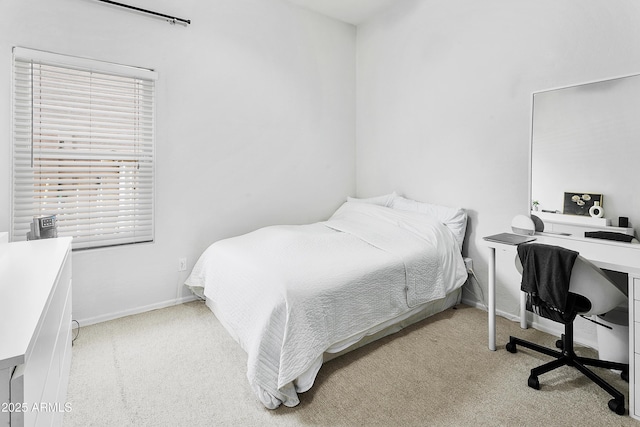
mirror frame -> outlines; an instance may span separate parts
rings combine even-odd
[[[585,86],[600,83],[604,83],[632,77],[640,77],[640,72],[622,75],[614,77],[587,81],[535,91],[531,92],[529,114],[529,147],[528,180],[527,215],[529,216],[533,210],[533,162],[534,125],[535,97],[538,93],[539,94],[566,89],[576,88],[581,86]],[[635,228],[636,224],[632,223],[630,226]],[[639,230],[635,230],[636,236]]]

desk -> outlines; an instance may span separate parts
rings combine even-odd
[[[545,244],[560,246],[579,252],[582,256],[601,268],[628,274],[629,292],[629,338],[630,356],[629,383],[630,393],[629,412],[632,417],[640,420],[640,368],[637,373],[634,367],[637,362],[640,367],[640,244],[633,244],[571,236],[543,234],[537,234],[535,242]],[[495,306],[496,249],[514,253],[514,260],[517,253],[517,246],[487,241],[482,241],[490,250],[488,270],[488,321],[489,333],[488,346],[491,351],[496,351]],[[521,327],[526,328],[526,321],[523,301],[525,294],[521,292],[521,302],[520,319]],[[634,384],[638,385],[637,391]]]

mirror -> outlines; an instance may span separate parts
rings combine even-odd
[[[618,226],[618,217],[629,218],[629,227],[634,227],[637,238],[640,225],[640,164],[640,78],[640,74],[533,93],[531,140],[531,200],[539,203],[537,210],[565,212],[565,193],[602,195],[602,209],[611,226]],[[576,219],[589,217],[588,211]]]

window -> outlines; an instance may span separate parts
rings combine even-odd
[[[56,215],[59,236],[74,236],[74,249],[91,248],[154,241],[154,100],[156,73],[150,70],[14,47],[13,138],[13,160],[11,226],[12,241],[25,240],[34,216]]]

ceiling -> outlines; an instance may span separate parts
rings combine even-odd
[[[354,25],[358,25],[397,0],[288,0],[292,3],[328,16]]]

